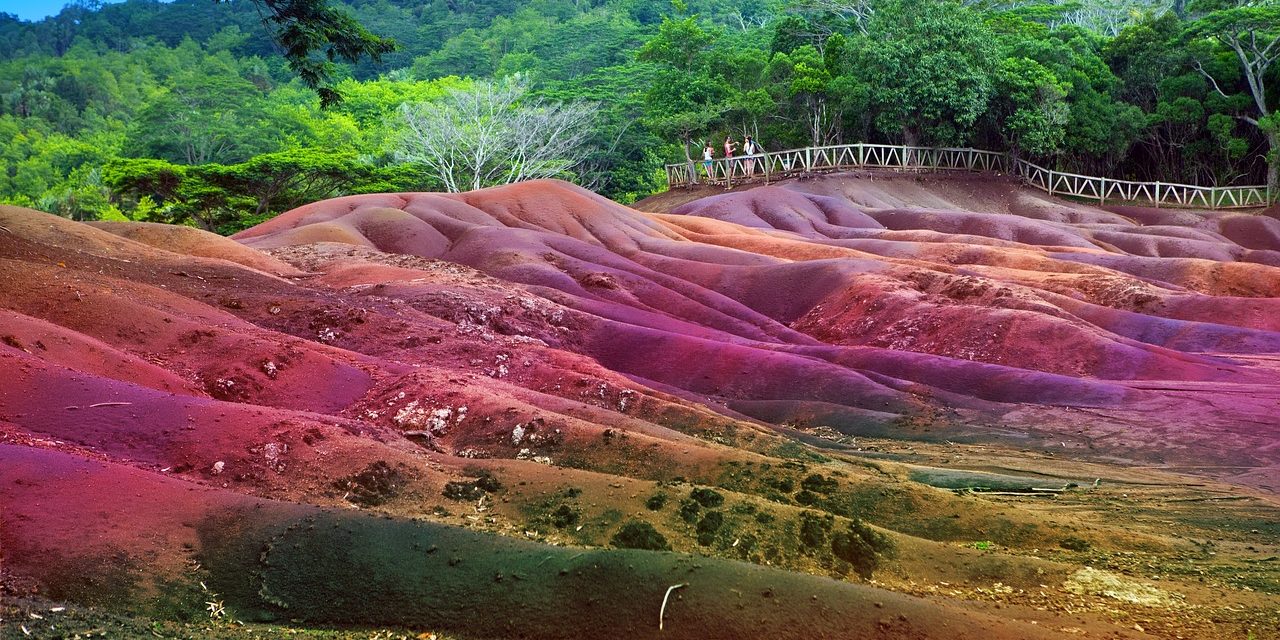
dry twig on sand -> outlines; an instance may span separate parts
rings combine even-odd
[[[1036,497],[1052,497],[1056,494],[1051,493],[1039,492],[998,491],[997,491],[990,491],[977,493],[974,495],[989,496],[1013,496]]]
[[[1219,496],[1210,496],[1190,498],[1172,499],[1166,502],[1173,503],[1211,502],[1222,501],[1233,501],[1252,500],[1256,498],[1250,496],[1222,495]]]
[[[664,596],[660,610],[659,619],[659,631],[662,631],[664,627],[664,620],[665,610],[670,596],[673,591],[689,586],[685,583],[669,586]]]

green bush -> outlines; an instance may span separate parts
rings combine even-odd
[[[664,493],[657,493],[647,499],[646,506],[649,510],[658,511],[664,507],[669,497]]]
[[[483,469],[466,469],[476,476],[474,483],[480,489],[488,493],[496,493],[504,487],[490,471]]]
[[[477,500],[485,494],[483,490],[476,486],[474,482],[452,481],[446,483],[441,495],[449,499],[459,501],[468,501]]]
[[[705,488],[696,488],[690,492],[690,498],[704,507],[711,508],[717,507],[723,504],[724,500],[723,495],[713,489]]]
[[[828,515],[822,515],[806,511],[801,514],[800,541],[803,546],[816,549],[824,545],[827,538],[827,534],[833,526],[834,518]]]
[[[1090,543],[1086,540],[1075,537],[1069,537],[1064,539],[1060,542],[1060,546],[1065,549],[1080,552],[1088,551],[1091,547]]]
[[[663,535],[647,522],[638,520],[633,520],[624,524],[614,535],[611,540],[612,545],[619,548],[654,550],[670,550],[670,546]]]
[[[408,477],[398,469],[381,460],[368,464],[361,472],[338,480],[333,483],[336,488],[345,492],[346,499],[361,506],[378,506],[399,495],[403,487],[408,481]]]
[[[710,511],[700,520],[697,526],[697,539],[698,543],[704,546],[710,545],[714,540],[715,533],[724,525],[724,517],[722,513],[718,511]]]
[[[858,574],[865,579],[870,577],[875,568],[879,565],[880,558],[891,553],[893,548],[891,540],[858,520],[853,520],[846,531],[837,533],[832,537],[831,550],[836,557],[849,563]]]
[[[823,498],[819,494],[806,490],[802,490],[796,494],[794,498],[797,503],[807,506],[812,506],[819,502]]]
[[[451,481],[446,484],[442,492],[445,498],[461,501],[477,500],[484,495],[499,492],[502,488],[502,484],[488,470],[473,468],[463,469],[477,477],[473,481]]]
[[[697,501],[690,499],[686,499],[681,501],[678,513],[682,520],[691,524],[697,520],[701,507]]]
[[[816,493],[829,494],[837,490],[839,485],[835,479],[828,478],[820,474],[813,474],[806,477],[801,483],[802,489]]]
[[[551,513],[551,522],[554,527],[562,529],[577,524],[579,520],[579,516],[578,512],[568,505],[562,504]]]

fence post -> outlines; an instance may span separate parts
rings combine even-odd
[[[1107,191],[1106,186],[1107,178],[1100,178],[1100,206],[1105,205]]]
[[[813,167],[812,151],[812,147],[805,147],[805,168],[807,173],[812,173]]]
[[[771,178],[771,161],[768,152],[763,152],[761,156],[761,160],[764,166],[765,184],[766,186],[770,184]]]
[[[1160,181],[1155,181],[1155,192],[1154,196],[1155,204],[1155,208],[1160,208],[1161,199],[1160,192]]]

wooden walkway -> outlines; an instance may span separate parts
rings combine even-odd
[[[728,187],[748,183],[767,183],[785,178],[811,176],[816,174],[870,168],[923,171],[953,171],[998,172],[1017,176],[1029,185],[1051,194],[1106,202],[1207,209],[1253,208],[1268,206],[1279,194],[1270,192],[1266,186],[1209,187],[1161,182],[1139,182],[1087,176],[1051,170],[1004,153],[966,148],[933,148],[859,143],[855,144],[808,148],[712,160],[710,182]],[[684,187],[708,181],[703,161],[666,165],[668,188]]]

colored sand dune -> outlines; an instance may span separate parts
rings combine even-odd
[[[628,377],[771,423],[832,426],[847,434],[891,434],[893,420],[942,406],[967,417],[933,437],[981,439],[1012,424],[1032,437],[1094,452],[1162,462],[1275,465],[1263,451],[1280,436],[1273,418],[1280,406],[1274,355],[1280,351],[1280,221],[1252,214],[1206,214],[1130,211],[1130,216],[1049,199],[1002,181],[970,179],[927,186],[906,178],[874,181],[824,180],[710,196],[655,215],[627,209],[567,184],[538,182],[459,195],[355,196],[308,205],[236,236],[248,246],[267,249],[325,240],[461,263],[561,304],[574,326],[569,335],[536,334],[555,348],[581,353]],[[1074,409],[1094,410],[1095,424],[1081,432]],[[1025,404],[1036,406],[1034,418],[1024,422]]]
[[[164,225],[78,223],[13,206],[0,208],[0,480],[4,585],[12,592],[168,620],[198,620],[211,600],[245,621],[444,630],[462,637],[655,637],[661,613],[664,637],[1066,637],[1134,630],[1127,618],[1108,617],[1076,571],[1087,557],[1040,557],[1040,549],[1177,554],[1188,543],[1136,524],[1018,508],[948,490],[1053,491],[1096,509],[1101,476],[1135,494],[1173,485],[1246,494],[1256,535],[1273,535],[1280,450],[1280,222],[1265,214],[1094,208],[1049,198],[996,178],[831,177],[731,192],[672,192],[626,208],[567,183],[539,181],[463,194],[385,194],[337,198],[292,210],[231,239]],[[1229,606],[1265,612],[1274,594],[1233,590]],[[1033,599],[1057,588],[1081,617]],[[923,591],[926,584],[969,585],[978,591]],[[894,441],[945,455],[894,452]],[[1238,616],[1228,634],[1263,624]],[[998,595],[1023,609],[989,608]]]

